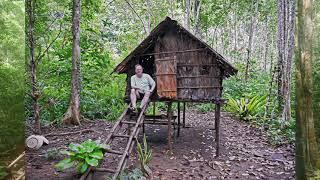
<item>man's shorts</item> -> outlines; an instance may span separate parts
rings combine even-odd
[[[143,98],[145,94],[140,92],[138,92],[139,94],[139,98],[137,99],[143,99]]]

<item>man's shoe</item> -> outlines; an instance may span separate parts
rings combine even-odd
[[[132,112],[136,112],[136,108],[133,107],[129,107],[129,110]]]

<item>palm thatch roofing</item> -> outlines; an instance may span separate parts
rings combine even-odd
[[[172,18],[166,17],[163,21],[158,24],[150,33],[132,52],[119,64],[116,67],[112,73],[119,73],[119,74],[128,72],[127,71],[129,67],[130,69],[129,62],[136,56],[142,56],[148,49],[153,44],[155,44],[159,36],[160,36],[164,33],[169,29],[172,28],[176,28],[178,31],[188,35],[190,39],[191,38],[197,41],[204,47],[212,53],[217,61],[219,66],[225,71],[222,72],[224,72],[223,76],[225,77],[229,77],[236,74],[239,71],[231,65],[224,57],[212,48],[206,43],[200,39],[198,38],[186,29],[175,20],[170,19]]]

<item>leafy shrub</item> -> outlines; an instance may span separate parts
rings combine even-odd
[[[196,104],[195,107],[197,110],[203,113],[204,113],[208,112],[213,111],[214,107],[214,105],[210,103],[202,103],[200,104]]]
[[[259,113],[261,113],[261,111],[265,105],[267,95],[261,96],[256,95],[251,98],[241,98],[238,100],[236,100],[232,98],[229,99],[226,109],[231,112],[236,114],[240,119],[244,120],[248,120],[256,118]]]
[[[146,137],[144,134],[143,143],[143,147],[137,140],[137,146],[138,158],[140,162],[141,166],[141,168],[144,174],[150,175],[150,171],[151,171],[149,167],[147,166],[150,161],[151,161],[152,157],[152,149],[149,149],[147,144]]]
[[[289,121],[285,121],[285,122],[279,119],[273,119],[265,122],[263,126],[267,128],[267,134],[269,138],[271,143],[274,145],[280,145],[286,143],[294,143],[295,141],[295,132],[296,126],[294,118]]]
[[[95,141],[93,141],[90,139],[80,144],[71,143],[69,146],[69,151],[65,150],[66,151],[61,151],[62,154],[68,155],[68,157],[61,161],[57,164],[54,166],[59,170],[64,170],[75,166],[79,173],[83,173],[90,167],[88,166],[92,166],[96,167],[103,158],[103,157],[105,150],[109,148],[109,146],[105,144],[101,144],[99,140]]]
[[[3,179],[5,179],[8,175],[8,174],[5,168],[1,166],[0,167],[0,180]]]

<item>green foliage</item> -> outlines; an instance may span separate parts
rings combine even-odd
[[[0,46],[0,130],[0,152],[11,150],[9,157],[4,157],[5,159],[10,160],[23,151],[24,147],[24,128],[25,124],[24,109],[25,85],[25,73],[24,69],[25,63],[25,55],[24,20],[24,1],[13,1],[5,0],[0,2]],[[4,163],[1,154],[0,156],[0,166]]]
[[[1,166],[0,167],[0,180],[5,179],[8,175],[8,174],[5,168]]]
[[[104,144],[101,144],[99,140],[95,141],[93,141],[90,139],[80,144],[71,143],[69,146],[69,151],[65,150],[60,153],[67,155],[68,157],[64,159],[54,166],[59,170],[64,170],[72,167],[76,167],[77,171],[82,174],[83,173],[91,166],[96,167],[103,158],[103,157],[105,150],[109,148],[109,146]]]
[[[226,109],[231,112],[236,114],[240,119],[244,120],[248,120],[257,118],[257,116],[263,112],[263,108],[265,107],[266,99],[267,95],[261,96],[256,95],[251,98],[241,98],[238,100],[232,99],[234,98],[229,98],[229,100]]]
[[[151,161],[152,157],[152,149],[148,148],[148,144],[147,143],[145,134],[144,133],[143,143],[143,147],[137,140],[137,147],[138,157],[142,170],[144,174],[148,174],[149,170],[148,163]]]
[[[271,143],[275,145],[279,145],[287,143],[294,143],[295,141],[295,130],[296,128],[295,124],[295,120],[291,119],[292,120],[284,122],[281,120],[274,119],[264,122],[264,125],[267,129],[267,134],[269,138]]]
[[[224,81],[223,82],[224,89],[223,94],[224,97],[227,98],[231,97],[235,99],[239,99],[242,97],[251,97],[258,94],[268,94],[270,77],[267,73],[264,72],[262,73],[257,69],[256,64],[253,64],[251,68],[250,76],[246,82],[244,79],[244,74],[245,64],[237,63],[234,64],[239,71],[237,75],[229,78]],[[272,89],[272,93],[274,93],[275,89]]]
[[[209,112],[214,110],[214,105],[210,103],[202,103],[200,104],[196,104],[195,107],[197,110],[204,113]]]
[[[319,180],[320,178],[320,170],[318,169],[314,170],[313,169],[312,175],[311,173],[310,177],[307,178],[310,180]]]

